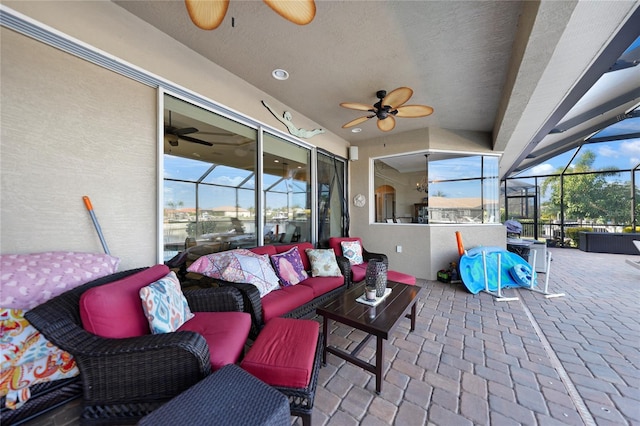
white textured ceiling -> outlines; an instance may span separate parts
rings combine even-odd
[[[231,0],[225,19],[219,28],[211,31],[200,30],[190,21],[183,0],[159,1],[136,0],[114,2],[267,94],[266,99],[276,109],[293,109],[355,145],[382,135],[372,119],[362,124],[360,134],[340,127],[345,123],[365,114],[340,107],[339,102],[374,103],[376,90],[392,90],[401,86],[411,87],[415,93],[408,103],[431,105],[435,114],[422,118],[397,118],[394,133],[434,126],[451,129],[491,132],[496,150],[504,151],[501,174],[514,168],[528,154],[547,127],[556,125],[579,98],[567,103],[579,91],[586,92],[579,84],[606,52],[616,35],[630,19],[638,20],[638,1],[590,2],[556,1],[532,2],[488,1],[334,1],[316,0],[317,16],[308,26],[298,26],[283,19],[261,1]],[[271,78],[271,70],[282,67],[292,75],[286,82]]]

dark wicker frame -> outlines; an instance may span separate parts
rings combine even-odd
[[[2,408],[0,412],[0,417],[2,425],[21,425],[72,401],[82,396],[82,385],[79,376],[70,378],[57,380],[49,382],[36,384],[30,387],[31,397],[19,409],[13,410],[5,408],[5,403],[6,397],[0,398],[0,404]]]
[[[70,290],[36,307],[25,314],[26,319],[49,340],[75,357],[79,369],[83,387],[83,409],[81,420],[83,424],[135,424],[139,419],[210,374],[211,370],[209,351],[206,341],[200,334],[193,332],[179,332],[120,339],[106,339],[87,332],[82,327],[79,310],[80,295],[91,288],[109,283],[145,269],[141,268],[110,275]],[[229,287],[189,290],[184,292],[192,311],[244,311],[242,296],[236,289]]]
[[[252,319],[252,327],[250,337],[255,338],[264,326],[262,315],[262,305],[259,291],[255,285],[246,283],[237,283],[216,279],[215,283],[222,288],[231,287],[238,289],[242,294],[245,308],[245,312],[251,313]],[[337,288],[317,297],[305,304],[300,306],[295,309],[284,314],[282,317],[287,318],[309,318],[314,316],[316,308],[322,304],[340,294],[351,286],[351,266],[347,258],[340,256],[336,256],[337,263],[344,277],[344,284]]]

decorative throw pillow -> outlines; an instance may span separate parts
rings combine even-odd
[[[182,292],[179,281],[176,276],[176,274],[172,271],[165,277],[147,286],[140,289],[139,293],[142,300],[142,306],[150,327],[152,333],[157,334],[166,333],[175,331],[186,322],[194,317]]]
[[[235,254],[250,255],[254,254],[250,251],[245,249],[236,249],[227,251],[215,253],[204,256],[202,256],[193,262],[187,269],[187,271],[192,272],[199,273],[206,276],[217,279],[224,279],[223,274],[229,265],[236,260]],[[233,280],[225,279],[229,281]]]
[[[271,260],[274,268],[284,287],[294,285],[308,278],[308,275],[304,268],[297,245],[289,250],[285,252],[271,256]]]
[[[116,272],[119,262],[119,258],[104,254],[57,251],[25,254],[6,254],[0,255],[0,306],[7,308],[22,309],[30,309],[68,290],[88,282]]]
[[[313,277],[322,276],[343,276],[338,266],[333,249],[305,249],[306,253],[311,263],[311,272]]]
[[[347,258],[352,265],[362,264],[364,261],[362,251],[362,247],[359,241],[341,241],[342,252],[343,256]]]
[[[234,258],[223,272],[222,279],[232,282],[236,282],[249,283],[255,285],[258,289],[261,297],[262,297],[274,290],[279,288],[279,280],[272,267],[268,255],[260,255],[250,252],[246,255],[235,252]]]

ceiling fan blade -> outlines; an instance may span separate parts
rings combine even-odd
[[[182,135],[181,134],[180,139],[187,141],[204,145],[209,146],[213,146],[213,143],[209,142],[199,139],[184,135]]]
[[[376,115],[371,115],[373,116],[368,116],[360,117],[349,122],[343,125],[342,128],[347,128],[355,126],[366,121],[371,118],[375,116]]]
[[[397,112],[396,117],[412,118],[423,117],[427,116],[432,114],[434,110],[433,108],[425,105],[404,105],[406,106],[401,106],[397,108]]]
[[[223,21],[229,5],[229,0],[185,0],[186,7],[189,15],[193,23],[198,27],[204,30],[212,30],[218,27]]]
[[[384,132],[387,132],[393,130],[395,126],[395,120],[393,116],[389,115],[384,119],[380,119],[377,121],[377,125],[380,130]]]
[[[392,107],[392,108],[396,108],[403,104],[409,100],[413,94],[413,90],[407,87],[400,87],[387,94],[382,101],[382,106],[388,105]]]
[[[298,25],[305,25],[309,23],[314,19],[316,11],[316,6],[314,0],[264,0],[264,2],[273,10],[285,19]]]
[[[193,133],[197,133],[198,131],[198,129],[193,127],[187,127],[189,128],[176,129],[174,133],[175,134],[179,136],[180,136]]]
[[[350,109],[364,111],[373,111],[373,109],[372,105],[368,105],[361,103],[348,102],[344,102],[339,104],[341,105],[339,106]]]

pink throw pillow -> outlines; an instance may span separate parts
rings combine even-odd
[[[66,291],[88,282],[116,272],[119,262],[119,258],[104,254],[57,251],[27,254],[10,254],[0,255],[0,306],[7,308],[22,309],[30,309]]]

